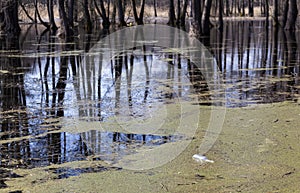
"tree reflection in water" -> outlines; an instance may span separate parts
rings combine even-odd
[[[75,118],[87,123],[94,122],[100,123],[110,121],[115,116],[124,121],[137,120],[141,122],[146,120],[156,110],[156,106],[174,103],[180,98],[188,101],[195,97],[200,105],[224,105],[231,107],[247,106],[251,104],[275,102],[289,100],[296,100],[300,97],[299,88],[299,65],[296,60],[299,58],[297,34],[271,28],[267,31],[262,27],[263,21],[255,22],[245,22],[238,21],[225,23],[223,33],[213,29],[211,32],[208,46],[222,73],[226,86],[226,93],[220,93],[212,95],[200,70],[187,57],[176,53],[164,52],[162,48],[144,46],[125,51],[111,60],[109,64],[103,64],[101,53],[83,61],[83,50],[87,50],[98,40],[87,36],[92,41],[79,40],[61,45],[49,32],[45,33],[39,38],[37,49],[32,48],[36,44],[29,40],[36,35],[30,32],[21,46],[21,50],[26,50],[21,53],[19,39],[1,38],[0,97],[0,141],[1,145],[0,162],[1,167],[6,168],[24,167],[29,168],[86,159],[89,158],[116,161],[123,155],[132,153],[134,149],[143,146],[159,145],[172,141],[180,140],[180,136],[164,135],[153,135],[130,133],[109,130],[103,131],[92,128],[80,128],[77,132],[64,130],[63,119],[70,119]],[[217,91],[222,89],[216,84],[214,88]],[[221,100],[225,94],[226,101]]]

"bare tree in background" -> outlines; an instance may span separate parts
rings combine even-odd
[[[175,22],[176,18],[175,15],[175,11],[174,0],[169,0],[169,18],[168,25],[173,26],[175,26]]]
[[[131,0],[133,11],[135,21],[137,24],[138,25],[142,25],[143,23],[144,10],[145,4],[145,0],[141,0],[141,5],[139,16],[137,12],[136,2],[135,0]]]
[[[297,4],[297,0],[289,0],[289,6],[288,13],[287,22],[285,26],[285,29],[288,30],[295,30],[295,27],[298,13]]]
[[[202,27],[203,33],[204,35],[208,35],[210,32],[211,23],[210,20],[210,15],[212,3],[212,0],[205,0],[205,2],[203,14],[203,29]]]
[[[279,17],[278,4],[278,0],[273,0],[273,23],[275,27],[276,25],[276,28],[279,24],[278,15]]]
[[[58,29],[55,22],[54,17],[53,4],[53,0],[47,0],[47,6],[48,14],[50,25],[50,29],[54,31],[56,31]]]
[[[18,22],[18,0],[8,0],[6,1],[1,1],[0,10],[1,26],[1,30],[8,34],[19,34],[21,30],[21,29]]]
[[[127,25],[124,19],[125,15],[124,17],[124,12],[122,0],[117,0],[118,14],[119,23],[121,26],[125,26]]]
[[[109,29],[110,25],[109,14],[109,5],[107,8],[108,11],[106,13],[106,11],[103,0],[100,0],[100,9],[98,6],[96,0],[94,0],[94,4],[97,11],[100,16],[101,16],[102,20],[102,25],[104,29]]]

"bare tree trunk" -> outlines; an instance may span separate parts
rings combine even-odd
[[[109,16],[106,14],[106,10],[105,9],[103,0],[100,0],[100,9],[98,6],[96,0],[94,0],[94,4],[96,9],[100,15],[102,19],[102,25],[104,29],[109,29],[110,25]]]
[[[117,1],[119,0],[113,0],[113,9],[111,18],[111,22],[114,24],[116,23],[116,19],[117,5]]]
[[[38,3],[37,0],[35,0],[34,5],[35,3],[35,11],[36,15],[41,23],[43,25],[47,28],[51,27],[49,25],[49,24],[43,21],[40,15],[38,7]]]
[[[74,0],[68,0],[68,18],[69,24],[73,29],[74,25]]]
[[[253,0],[248,0],[248,6],[249,12],[249,16],[252,17],[254,16],[254,4]]]
[[[67,40],[73,36],[73,30],[70,25],[67,15],[65,8],[65,4],[64,0],[60,0],[58,1],[59,5],[59,11],[63,21],[63,26],[62,26],[64,29],[64,36],[65,36]]]
[[[202,30],[203,28],[203,34],[205,35],[209,35],[210,31],[211,24],[210,19],[210,15],[212,3],[212,0],[205,0],[204,11],[203,15],[204,17],[203,26]]]
[[[88,0],[84,0],[84,14],[86,22],[86,27],[88,32],[90,33],[92,30],[92,23],[90,14],[89,9],[89,5]]]
[[[230,15],[230,7],[229,0],[225,0],[225,5],[226,3],[225,7],[226,5],[226,9],[225,13],[227,17]],[[232,0],[232,1],[233,1],[234,0]]]
[[[58,29],[55,22],[54,18],[53,5],[53,1],[51,0],[47,0],[47,7],[49,20],[50,24],[50,28],[51,30],[56,31]]]
[[[200,1],[196,0],[194,0],[193,3],[193,14],[194,18],[193,19],[194,21],[192,26],[193,32],[196,37],[199,37],[201,35],[202,31],[202,18],[201,9],[201,5]]]
[[[265,8],[265,4],[266,3],[262,2],[266,0],[260,0],[260,4],[261,14],[264,15],[266,11]]]
[[[278,0],[273,0],[273,25],[277,27],[279,25],[278,14]]]
[[[126,23],[124,19],[124,13],[123,9],[122,0],[117,0],[118,4],[118,14],[119,22],[121,26],[126,26]]]
[[[169,0],[169,18],[168,25],[173,26],[175,26],[175,19],[176,21],[175,13],[174,0]]]
[[[245,0],[242,0],[242,16],[245,16]]]
[[[193,0],[189,0],[190,8],[190,17],[193,17],[194,6],[193,8],[194,5],[192,4],[194,3]]]
[[[136,4],[135,0],[131,0],[132,5],[133,9],[133,13],[134,15],[135,21],[137,24],[138,25],[142,25],[143,23],[144,8],[145,6],[145,0],[141,0],[141,7],[139,16],[138,16]]]
[[[265,11],[266,23],[265,27],[268,28],[269,26],[269,2],[268,1],[270,0],[265,0]]]
[[[157,17],[157,0],[153,0],[154,14],[155,17]]]
[[[219,4],[218,16],[218,20],[219,26],[218,27],[220,31],[223,31],[223,1],[220,1]]]
[[[19,4],[26,15],[33,23],[35,23],[34,19],[30,16],[25,7],[22,3],[23,2],[19,1]]]
[[[74,8],[74,22],[78,22],[78,6],[79,2],[77,1],[75,1]]]
[[[186,15],[188,3],[188,0],[184,0],[183,9],[180,16],[180,24],[182,27],[185,26],[186,19]]]
[[[287,30],[295,30],[295,26],[297,18],[298,13],[297,4],[297,0],[289,0],[289,9],[288,13],[287,22],[285,28]]]
[[[282,27],[284,28],[286,26],[288,14],[289,6],[289,0],[285,0],[284,3],[284,5],[282,17]]]
[[[180,24],[180,17],[181,9],[180,0],[177,0],[177,14],[176,25],[179,26]]]
[[[8,0],[6,1],[1,1],[1,6],[2,10],[1,11],[3,14],[3,26],[5,33],[9,34],[13,34],[17,35],[20,33],[21,29],[18,22],[18,0]]]

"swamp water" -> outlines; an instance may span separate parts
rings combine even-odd
[[[48,34],[36,35],[36,30],[30,29],[20,39],[18,44],[13,44],[4,38],[1,51],[0,86],[0,141],[1,147],[0,158],[1,170],[0,191],[51,192],[97,192],[205,192],[215,191],[220,192],[261,190],[279,192],[297,190],[296,180],[299,175],[299,144],[299,92],[298,33],[290,33],[274,29],[265,29],[262,22],[227,22],[223,33],[212,30],[210,40],[203,41],[220,70],[223,84],[217,79],[214,86],[209,87],[201,71],[188,58],[178,53],[176,49],[163,48],[150,45],[138,47],[124,52],[117,56],[111,56],[112,60],[104,64],[101,57],[96,54],[87,62],[83,56],[100,38],[83,34],[73,43],[63,44],[55,37]],[[192,139],[188,147],[172,161],[155,169],[131,171],[117,166],[120,161],[129,162],[136,155],[144,154],[154,148],[172,146]],[[197,153],[213,112],[228,107],[222,132],[214,147],[206,154],[216,162],[214,164],[200,165],[191,159],[193,154]],[[197,132],[175,132],[183,120],[195,122],[193,115],[199,116],[196,122]],[[188,105],[190,111],[186,112],[182,111],[182,104]]]

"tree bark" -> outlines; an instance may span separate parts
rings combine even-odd
[[[105,9],[103,0],[100,0],[100,9],[98,6],[96,0],[94,0],[94,4],[96,9],[100,15],[102,19],[102,25],[104,29],[109,29],[110,25],[110,22],[109,17],[106,13],[106,10]]]
[[[183,9],[180,16],[180,24],[182,27],[185,26],[186,17],[188,2],[188,0],[184,0]]]
[[[64,35],[67,40],[73,36],[73,30],[70,25],[67,15],[65,8],[65,4],[64,0],[60,0],[58,1],[59,7],[59,11],[63,21],[63,26],[60,27],[62,27],[64,31]]]
[[[153,0],[154,14],[155,17],[157,17],[157,0]]]
[[[74,27],[74,0],[68,0],[68,18],[69,24],[73,29]]]
[[[265,27],[268,28],[269,26],[269,4],[268,0],[265,0],[265,11],[266,23]]]
[[[144,8],[145,6],[145,0],[141,0],[141,6],[140,13],[138,16],[136,4],[135,0],[131,0],[132,5],[133,9],[133,13],[134,15],[135,21],[137,24],[138,25],[142,25],[143,23]]]
[[[177,0],[177,14],[176,25],[179,26],[180,24],[180,18],[181,8],[181,4],[180,0]]]
[[[289,0],[289,8],[287,22],[285,28],[287,30],[295,30],[295,26],[297,18],[298,13],[297,4],[297,0]]]
[[[174,0],[169,0],[169,18],[168,25],[173,26],[175,26],[175,19],[176,21],[175,13]]]
[[[252,17],[254,16],[254,4],[253,0],[248,0],[248,6],[249,12],[249,16]]]
[[[39,20],[41,24],[45,26],[47,28],[49,28],[50,27],[48,23],[44,22],[42,18],[41,17],[40,12],[39,14],[38,4],[37,0],[35,0],[34,5],[35,3],[35,9],[36,13],[35,11],[37,17],[38,17]]]
[[[230,7],[229,0],[225,0],[225,5],[226,3],[225,7],[226,5],[226,9],[225,13],[228,18],[230,14]]]
[[[35,20],[30,16],[25,7],[20,0],[19,4],[26,15],[34,24],[35,22]]]
[[[90,14],[89,9],[89,7],[88,0],[84,0],[84,14],[86,21],[86,27],[89,34],[92,30],[92,23]]]
[[[3,27],[5,33],[14,35],[18,35],[20,33],[21,29],[18,22],[18,0],[9,0],[5,1],[1,1],[1,4],[3,16],[3,23],[2,27]]]
[[[119,22],[121,26],[126,26],[126,23],[124,19],[124,13],[123,9],[122,0],[117,0],[118,10],[118,16]]]
[[[282,16],[283,14],[282,19],[282,27],[284,28],[286,26],[288,14],[289,6],[289,0],[285,0],[284,3],[283,13]]]
[[[223,31],[223,1],[220,1],[219,3],[218,18],[218,24],[219,26],[218,27],[220,31]]]
[[[278,0],[273,0],[273,25],[277,27],[279,25],[278,14]]]
[[[203,28],[203,34],[205,35],[209,35],[210,31],[211,24],[210,19],[210,15],[212,3],[212,0],[205,0],[204,11],[203,15],[204,17],[203,26],[202,30]]]
[[[193,0],[193,23],[192,28],[193,32],[196,37],[200,37],[200,36],[202,32],[202,18],[201,9],[201,5],[200,1],[197,0]]]
[[[50,24],[50,28],[51,30],[56,31],[58,29],[55,22],[54,18],[53,5],[53,1],[51,0],[47,0],[47,7],[49,20]]]

